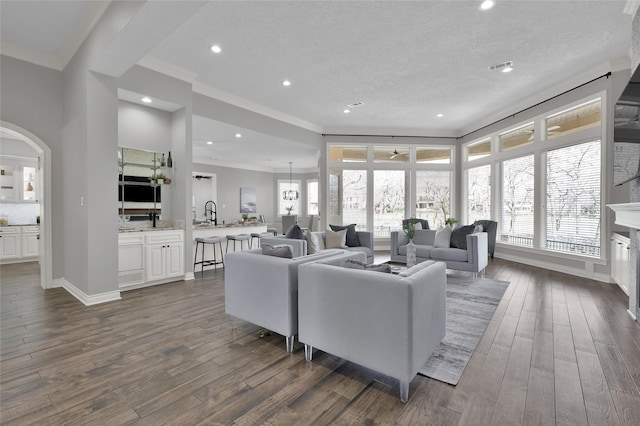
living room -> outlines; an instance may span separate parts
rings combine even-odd
[[[290,182],[289,161],[294,165],[293,180],[300,182],[301,221],[307,222],[307,182],[317,180],[320,193],[318,230],[335,223],[329,205],[329,183],[333,171],[366,170],[370,177],[366,187],[368,205],[373,206],[374,174],[377,170],[409,171],[405,189],[407,207],[400,215],[410,217],[418,214],[416,188],[418,171],[447,171],[450,175],[450,215],[468,223],[474,222],[468,212],[467,172],[475,165],[490,165],[494,168],[494,186],[499,185],[497,170],[515,154],[500,154],[498,146],[501,134],[535,123],[528,136],[535,142],[527,148],[516,147],[518,154],[534,155],[538,179],[543,175],[539,156],[549,151],[543,135],[547,118],[600,98],[602,115],[598,132],[587,128],[583,134],[603,141],[603,163],[600,242],[603,251],[596,256],[564,255],[539,249],[545,245],[541,234],[534,234],[533,247],[498,243],[493,271],[496,279],[517,282],[506,270],[536,280],[566,277],[555,272],[569,273],[592,289],[596,281],[611,283],[609,239],[614,231],[624,232],[628,229],[615,224],[615,216],[604,205],[633,201],[629,193],[633,183],[617,187],[611,186],[613,153],[611,147],[613,107],[637,62],[625,57],[626,50],[604,63],[572,70],[563,81],[552,81],[536,88],[535,93],[500,103],[492,99],[490,105],[471,112],[461,107],[467,100],[453,99],[445,117],[436,117],[437,111],[429,112],[429,122],[419,129],[402,122],[402,112],[374,109],[370,116],[381,125],[366,127],[357,116],[368,108],[379,108],[371,100],[344,113],[347,104],[361,99],[352,94],[340,101],[339,120],[321,127],[282,111],[246,101],[223,89],[217,91],[174,67],[172,73],[159,72],[168,64],[144,56],[199,11],[200,3],[164,11],[156,10],[157,5],[107,3],[96,20],[93,34],[71,60],[55,67],[19,56],[16,50],[2,49],[2,125],[33,141],[41,148],[45,177],[42,232],[44,254],[38,276],[45,290],[72,285],[91,303],[129,298],[118,287],[118,237],[117,200],[102,196],[118,185],[115,153],[123,141],[118,115],[123,105],[136,110],[146,108],[119,97],[118,91],[126,91],[181,105],[176,111],[163,111],[170,136],[151,148],[131,138],[124,144],[129,148],[151,149],[162,154],[171,151],[175,163],[169,210],[175,220],[192,221],[191,184],[194,174],[216,174],[220,220],[240,220],[240,188],[260,188],[257,197],[269,223],[278,224],[283,212],[279,211],[280,188]],[[278,165],[245,165],[245,169],[234,167],[238,162],[221,157],[205,159],[197,154],[196,142],[206,144],[207,139],[195,136],[199,117],[234,127],[246,138],[252,132],[287,141],[292,152],[278,152]],[[425,165],[418,161],[420,150],[451,148],[450,163]],[[331,150],[347,147],[365,148],[365,161],[332,161]],[[200,278],[193,280],[193,249],[185,247],[183,263],[186,286],[204,286]],[[120,12],[132,19],[127,34],[104,33]],[[467,160],[475,147],[487,138],[491,138],[490,151],[493,155],[472,164]],[[155,40],[135,25],[152,15],[162,29]],[[359,224],[374,232],[378,224],[373,208],[366,211]],[[139,37],[138,52],[131,58],[122,58],[121,50]],[[376,149],[385,151],[391,162],[375,163]],[[389,245],[388,238],[380,235],[375,247],[383,252]],[[491,203],[494,219],[499,215],[497,194]],[[535,230],[544,228],[542,212],[536,215]],[[218,294],[223,281],[218,273],[212,273]],[[397,153],[408,153],[408,162],[389,158]],[[539,189],[534,195],[538,206],[545,196]],[[435,386],[422,379],[421,392]],[[184,241],[193,240],[191,231],[185,227]],[[448,123],[462,115],[476,118]],[[576,299],[564,295],[570,309]],[[139,296],[152,294],[153,289],[140,290]],[[466,89],[469,97],[479,98],[470,87]],[[259,12],[250,12],[251,22],[258,19]],[[327,80],[337,84],[338,77],[327,75]],[[379,82],[368,81],[373,93]],[[573,136],[562,135],[564,144]],[[510,58],[495,59],[485,66]],[[622,21],[631,25],[632,15]],[[291,89],[302,81],[293,79]],[[416,102],[428,103],[425,95]],[[516,60],[515,73],[522,72]],[[297,161],[296,152],[306,153]],[[570,288],[580,294],[580,286]],[[233,7],[225,3],[220,10]],[[624,15],[619,3],[617,13]]]

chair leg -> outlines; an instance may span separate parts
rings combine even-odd
[[[195,269],[197,258],[197,254],[198,250],[199,242],[196,242],[196,245],[194,257],[194,262],[193,267],[195,273]]]
[[[400,399],[402,403],[406,403],[408,400],[409,388],[409,384],[408,382],[400,381],[399,385],[400,389]]]
[[[312,355],[313,347],[310,345],[305,344],[304,346],[305,352],[305,360],[308,362],[312,361]]]
[[[287,352],[291,353],[293,352],[295,336],[291,335],[293,336],[287,336],[286,339],[286,348]]]

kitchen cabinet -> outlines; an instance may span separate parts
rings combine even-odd
[[[119,288],[123,290],[132,289],[184,279],[184,230],[155,230],[155,231],[123,232],[119,234],[119,245],[118,249],[119,257],[118,269],[119,273]]]
[[[183,255],[184,249],[183,233],[172,231],[158,231],[150,232],[145,238],[146,250],[146,277],[147,281],[152,281],[175,277],[182,277],[184,273],[184,259]]]
[[[9,203],[37,203],[39,200],[39,193],[38,178],[39,168],[38,164],[39,160],[35,158],[0,156],[0,202]]]
[[[630,239],[620,234],[614,233],[611,239],[611,276],[615,282],[619,285],[624,292],[628,295],[630,278]]]
[[[21,230],[22,230],[22,257],[24,258],[37,257],[39,254],[39,226],[23,226]]]
[[[13,261],[22,259],[21,239],[21,230],[19,226],[12,226],[10,227],[4,227],[0,228],[0,260],[5,261]]]

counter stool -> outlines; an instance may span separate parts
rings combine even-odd
[[[236,235],[227,235],[226,237],[227,241],[226,246],[226,252],[228,253],[229,240],[234,240],[234,244],[233,248],[235,252],[236,246],[236,241],[240,241],[241,247],[241,251],[242,249],[242,242],[246,240],[248,244],[248,248],[251,248],[251,242],[250,238],[251,238],[249,234],[240,234]]]
[[[274,227],[267,227],[267,233],[272,233],[274,237],[278,235],[278,229]]]
[[[260,239],[263,237],[271,237],[274,235],[270,232],[266,232],[264,233],[251,233],[250,247],[251,249],[253,245],[253,241],[256,237],[258,239],[257,243],[258,243],[256,247],[260,247]]]
[[[195,240],[196,244],[194,258],[194,263],[193,267],[195,273],[195,268],[197,264],[201,264],[201,273],[203,273],[204,267],[214,265],[216,269],[218,264],[224,265],[224,260],[222,248],[223,237],[208,237],[206,238],[196,238]],[[213,259],[204,260],[205,248],[205,244],[211,244],[213,252]],[[202,243],[201,261],[197,261],[198,248]],[[221,260],[217,260],[216,251],[216,245],[217,243],[220,251]]]

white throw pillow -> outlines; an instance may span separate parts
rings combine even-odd
[[[422,228],[422,223],[420,222],[415,222],[413,228],[414,226],[414,230],[421,230]]]
[[[346,248],[346,238],[347,230],[345,229],[338,231],[333,231],[330,229],[326,229],[326,238],[325,247],[326,249],[337,248]]]
[[[452,229],[448,226],[444,226],[437,230],[435,235],[434,246],[438,248],[450,248],[450,240]]]
[[[319,245],[319,241],[317,237],[317,236],[307,229],[306,228],[303,232],[305,238],[307,242],[307,253],[308,255],[318,253],[320,250]]]

